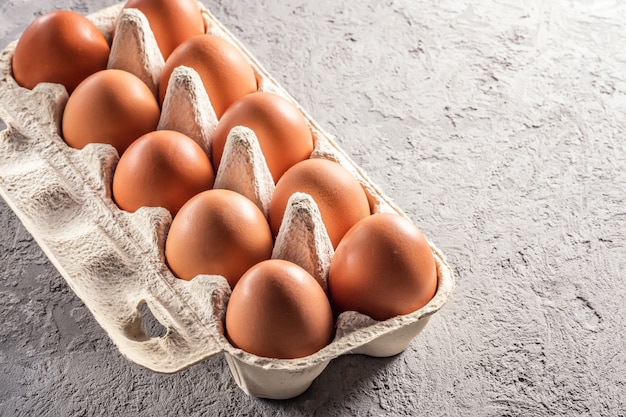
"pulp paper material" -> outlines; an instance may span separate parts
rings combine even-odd
[[[380,322],[355,312],[347,312],[338,317],[335,340],[315,354],[302,358],[286,360],[259,357],[232,347],[225,336],[223,321],[230,291],[227,281],[221,276],[201,275],[188,282],[176,279],[165,265],[163,247],[172,216],[163,208],[143,208],[134,213],[123,212],[111,200],[111,179],[119,156],[112,146],[94,143],[81,150],[69,148],[58,134],[67,93],[61,85],[43,83],[31,91],[18,86],[11,75],[11,57],[15,48],[14,41],[0,55],[0,115],[9,127],[0,134],[0,192],[74,291],[82,300],[125,357],[133,362],[157,372],[176,372],[208,357],[223,352],[238,385],[250,395],[272,398],[288,398],[301,394],[335,357],[353,352],[386,357],[401,352],[422,329],[430,317],[446,303],[454,287],[452,272],[443,255],[431,244],[438,271],[438,289],[434,298],[419,311]],[[305,194],[292,198],[272,256],[300,263],[325,287],[332,249],[314,201]],[[119,21],[115,35],[129,41],[113,41],[109,67],[131,71],[154,86],[163,64],[145,17],[136,11],[122,11],[121,4],[88,16],[110,40],[114,25]],[[248,129],[233,129],[216,181],[216,187],[233,189],[246,195],[266,213],[273,185],[254,133]],[[302,111],[315,136],[315,149],[311,157],[332,159],[343,165],[362,183],[374,212],[391,212],[404,215],[369,179],[366,175],[272,78],[245,48],[203,7],[207,31],[222,37],[235,45],[248,59],[256,72],[260,90],[274,92],[290,100]],[[199,85],[199,78],[192,69],[182,67],[173,73],[172,98],[164,104],[159,129],[186,126],[186,132],[209,151],[216,121],[215,114],[206,110],[210,99]],[[167,330],[164,336],[151,338],[143,331],[140,307],[146,303],[154,316]]]

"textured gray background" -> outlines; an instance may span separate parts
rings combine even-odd
[[[221,355],[174,375],[158,375],[125,361],[4,203],[0,207],[0,416],[190,415],[447,415],[626,416],[626,293],[626,219],[626,7],[618,0],[489,0],[283,1],[203,1],[260,61],[423,230],[444,251],[456,274],[457,287],[453,297],[404,353],[385,360],[352,355],[334,360],[304,395],[284,402],[248,398],[235,384]],[[71,8],[87,14],[115,1],[0,0],[0,48],[15,38],[38,13],[58,8]]]

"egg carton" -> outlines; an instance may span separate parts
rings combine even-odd
[[[131,214],[119,209],[111,200],[111,180],[119,156],[114,148],[104,144],[91,144],[80,150],[68,147],[59,135],[62,112],[68,97],[64,86],[44,82],[31,90],[18,86],[11,74],[11,60],[16,44],[15,40],[0,54],[0,115],[8,127],[0,133],[0,193],[75,293],[84,303],[124,356],[134,363],[159,373],[174,373],[219,353],[224,354],[235,381],[248,395],[278,399],[290,398],[303,393],[334,358],[347,354],[363,354],[380,358],[401,353],[449,298],[454,287],[453,274],[442,253],[429,241],[437,267],[438,288],[434,297],[427,305],[412,313],[379,322],[357,312],[344,312],[337,319],[334,341],[314,354],[296,359],[278,359],[259,357],[232,346],[224,334],[224,316],[231,290],[225,278],[217,275],[199,275],[189,282],[175,278],[165,264],[164,243],[171,220],[169,212],[161,207],[144,207]],[[141,78],[156,93],[163,61],[145,16],[135,9],[124,10],[120,3],[87,16],[112,43],[109,67],[127,70]],[[290,260],[306,268],[325,289],[333,249],[314,201],[307,194],[297,193],[290,200],[283,224],[277,237],[272,257]],[[333,140],[264,69],[253,55],[200,3],[207,32],[228,40],[248,59],[256,74],[259,90],[275,93],[289,100],[302,111],[314,134],[315,148],[311,157],[332,159],[350,171],[365,188],[372,211],[405,215],[336,144]],[[209,153],[217,119],[197,73],[192,68],[180,67],[172,73],[158,128],[178,130],[193,138]],[[230,133],[221,165],[216,175],[215,188],[225,188],[240,192],[258,205],[266,215],[274,186],[253,131],[238,126]],[[160,337],[149,337],[143,329],[143,304],[167,331]]]

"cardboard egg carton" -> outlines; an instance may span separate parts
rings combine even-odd
[[[238,385],[249,395],[278,399],[291,398],[305,391],[332,359],[345,354],[389,356],[402,352],[450,297],[454,284],[452,272],[442,253],[430,243],[438,273],[438,288],[435,296],[426,306],[412,313],[378,322],[358,312],[346,312],[337,317],[335,340],[315,354],[302,358],[285,360],[259,357],[233,347],[224,335],[225,310],[231,290],[225,278],[215,275],[201,275],[188,282],[175,278],[164,263],[164,242],[172,218],[165,208],[144,207],[132,214],[121,210],[111,200],[111,180],[119,156],[114,148],[103,144],[92,144],[79,151],[68,147],[59,135],[62,112],[68,96],[64,86],[42,83],[32,90],[19,87],[11,76],[11,58],[16,45],[14,41],[0,55],[0,115],[8,127],[0,136],[0,193],[17,215],[78,297],[82,300],[125,357],[137,364],[157,372],[172,373],[186,368],[210,356],[223,353]],[[125,10],[118,4],[88,16],[113,44],[108,67],[127,70],[139,76],[156,93],[163,61],[145,17],[136,10]],[[325,289],[333,249],[314,201],[307,194],[297,193],[291,199],[271,256],[293,261],[308,270]],[[217,119],[198,75],[190,68],[180,67],[172,74],[158,129],[176,129],[193,138],[209,153]],[[230,133],[221,165],[216,175],[215,188],[225,188],[240,192],[258,205],[266,215],[274,186],[253,131],[238,126]],[[315,149],[311,157],[333,159],[351,172],[364,187],[373,212],[390,212],[406,216],[335,143],[263,68],[249,52],[205,7],[201,5],[207,32],[224,38],[237,47],[254,68],[260,90],[276,93],[290,100],[303,112],[315,137]],[[167,331],[161,337],[149,337],[143,329],[141,308],[145,303]],[[111,34],[117,24],[115,39]]]

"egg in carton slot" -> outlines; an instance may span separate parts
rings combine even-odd
[[[72,289],[127,359],[154,372],[174,373],[223,352],[236,383],[249,395],[277,399],[291,398],[304,392],[333,359],[346,353],[383,357],[400,354],[449,298],[454,288],[454,276],[442,253],[429,241],[437,269],[437,294],[418,311],[379,321],[354,311],[344,312],[337,317],[333,342],[311,355],[295,359],[276,359],[257,356],[234,347],[225,336],[224,319],[231,288],[223,276],[202,274],[189,281],[176,278],[165,264],[164,244],[172,218],[166,208],[143,207],[133,213],[121,210],[112,200],[111,181],[119,157],[112,145],[90,144],[80,150],[69,147],[59,135],[63,110],[69,94],[60,84],[42,83],[31,90],[19,86],[12,77],[11,60],[17,41],[7,46],[0,56],[0,116],[8,126],[0,135],[0,193]],[[145,16],[140,11],[117,4],[87,16],[112,44],[108,67],[129,71],[144,81],[156,95],[164,60]],[[291,197],[271,257],[292,261],[307,270],[325,289],[333,248],[314,200],[308,194],[296,193]],[[259,90],[277,94],[293,103],[303,114],[313,132],[315,148],[310,157],[331,159],[346,168],[364,187],[372,213],[393,213],[407,217],[337,145],[334,141],[267,72],[249,51],[199,2],[207,33],[222,37],[240,50],[254,68]],[[213,187],[233,190],[251,199],[266,216],[275,185],[253,131],[241,126],[231,129]],[[181,65],[172,72],[158,127],[182,132],[197,141],[208,154],[218,120],[197,72]],[[145,303],[166,331],[163,336],[149,337],[143,329],[142,307]]]

